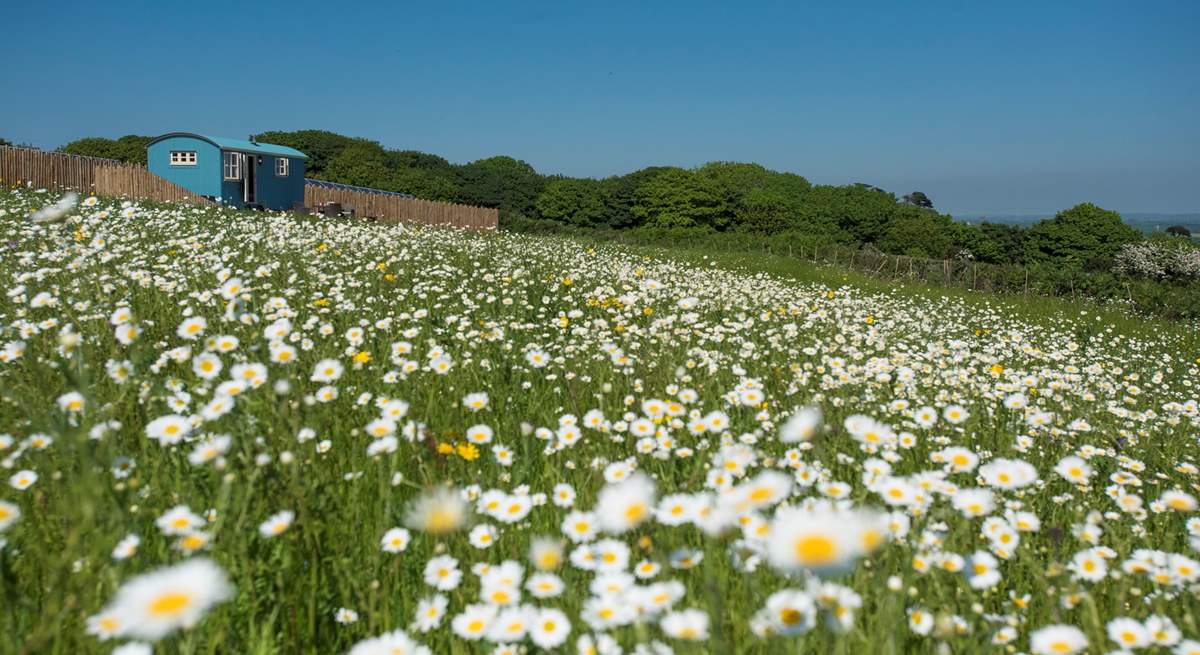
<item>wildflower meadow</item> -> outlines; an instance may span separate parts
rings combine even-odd
[[[1200,465],[1200,343],[1191,326],[1110,317],[1082,304],[1041,312],[1015,300],[792,278],[721,260],[566,240],[79,197],[24,190],[0,191],[0,629],[2,653],[237,654],[620,653],[1200,653]]]

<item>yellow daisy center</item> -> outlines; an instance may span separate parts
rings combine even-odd
[[[822,566],[830,564],[836,560],[837,552],[837,547],[834,540],[824,535],[807,535],[797,540],[794,545],[794,553],[801,564],[807,566]]]
[[[181,612],[191,604],[192,600],[191,596],[185,593],[179,592],[169,592],[161,595],[152,602],[149,608],[151,614],[159,617],[175,615]]]

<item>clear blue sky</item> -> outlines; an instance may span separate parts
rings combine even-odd
[[[0,136],[49,148],[88,135],[152,134],[180,130],[240,137],[269,129],[318,128],[375,139],[390,147],[428,151],[460,163],[500,153],[527,160],[541,172],[600,177],[658,164],[693,166],[711,160],[754,161],[822,183],[868,182],[896,192],[925,191],[944,211],[1014,213],[1054,211],[1085,200],[1123,211],[1200,212],[1200,2],[878,2],[832,7],[834,3],[572,2],[518,3],[267,2],[177,1],[17,2],[5,8],[0,33]]]

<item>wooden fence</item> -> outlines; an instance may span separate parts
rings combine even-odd
[[[29,148],[0,146],[0,183],[12,186],[30,186],[55,190],[73,189],[83,193],[170,202],[205,203],[212,202],[150,172],[143,167],[108,159],[42,151]],[[339,202],[345,207],[354,207],[355,216],[393,222],[403,222],[474,229],[494,229],[498,227],[498,210],[494,209],[375,193],[365,190],[329,188],[308,184],[305,188],[304,204],[310,208],[328,202]]]
[[[12,186],[30,186],[58,191],[70,189],[84,193],[168,202],[206,203],[210,201],[156,175],[141,166],[108,159],[44,151],[28,148],[0,146],[0,183]]]
[[[95,172],[95,193],[100,195],[152,200],[162,202],[200,204],[213,204],[211,200],[198,195],[155,174],[140,166],[134,165],[100,166]]]
[[[73,189],[83,193],[94,193],[96,169],[105,166],[121,166],[121,161],[43,151],[29,148],[0,146],[0,183],[10,186],[30,186],[55,190]]]
[[[379,219],[388,222],[408,222],[428,225],[449,226],[472,229],[494,229],[498,227],[498,209],[488,208],[366,192],[348,189],[328,188],[306,183],[304,206],[313,207],[329,202],[341,203],[345,208],[353,207],[356,217]]]

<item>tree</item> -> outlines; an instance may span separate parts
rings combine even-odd
[[[528,215],[533,213],[535,201],[545,185],[545,180],[528,163],[506,156],[495,156],[466,164],[457,169],[461,202],[515,212]]]
[[[633,209],[637,202],[637,190],[644,184],[666,171],[675,169],[668,167],[649,167],[621,176],[612,176],[601,181],[606,209],[607,225],[614,228],[630,228],[640,225],[642,219],[635,214]]]
[[[735,210],[737,228],[758,234],[773,235],[784,231],[793,226],[795,215],[795,207],[781,194],[763,189],[753,189],[742,197]]]
[[[721,230],[733,225],[736,220],[736,215],[744,197],[753,190],[764,188],[771,174],[765,167],[757,164],[733,162],[710,162],[694,170],[695,174],[701,178],[709,189],[719,197],[723,210],[722,215],[714,217],[712,223]]]
[[[1083,203],[1058,213],[1053,219],[1044,220],[1034,225],[1028,232],[1024,241],[1026,261],[1030,263],[1047,263],[1079,269],[1109,269],[1114,256],[1123,245],[1139,241],[1141,237],[1140,233],[1124,223],[1117,212],[1103,209],[1091,203]]]
[[[769,179],[774,173],[759,164],[724,161],[715,161],[706,163],[695,170],[697,174],[713,181],[718,189],[734,198],[738,197],[753,189],[764,187]]]
[[[9,141],[3,138],[0,138],[0,146],[12,146],[13,144]]]
[[[60,152],[77,155],[103,158],[108,159],[116,159],[116,142],[111,139],[100,137],[86,137],[68,143],[59,148]]]
[[[1191,237],[1191,232],[1187,227],[1180,225],[1175,225],[1167,228],[1166,233],[1172,236],[1178,237],[1189,238]]]
[[[1119,250],[1114,259],[1114,272],[1129,276],[1191,284],[1200,277],[1200,247],[1193,246],[1190,241],[1163,234],[1156,234],[1142,241],[1125,245]]]
[[[439,156],[412,150],[386,150],[385,155],[386,166],[393,171],[397,190],[425,199],[445,201],[453,201],[462,195],[455,169],[448,161]]]
[[[395,191],[409,194],[422,199],[449,202],[454,201],[460,194],[460,190],[452,178],[428,170],[417,168],[402,168],[398,170],[389,169],[390,177],[384,190]]]
[[[865,184],[840,186],[816,185],[805,195],[799,206],[798,223],[803,225],[832,226],[849,235],[851,242],[861,244],[878,242],[882,237],[891,215],[896,209],[895,197],[891,194]]]
[[[154,137],[150,136],[132,135],[121,136],[117,141],[117,145],[118,159],[125,162],[139,164],[145,166],[147,163],[147,147],[149,143]]]
[[[789,204],[798,206],[812,189],[812,184],[802,176],[786,172],[776,172],[772,171],[763,188],[781,195]]]
[[[378,143],[362,139],[357,139],[323,130],[300,130],[291,132],[279,131],[269,131],[258,134],[257,139],[261,142],[292,147],[304,153],[308,158],[305,164],[305,177],[326,179],[325,172],[329,165],[347,148],[355,144],[373,144],[381,148]]]
[[[59,148],[60,152],[71,154],[111,159],[129,163],[145,165],[147,161],[146,147],[154,137],[138,135],[125,135],[116,140],[100,137],[91,137],[79,139],[71,142]]]
[[[955,240],[955,231],[950,217],[913,206],[901,206],[896,209],[886,227],[878,245],[881,251],[915,257],[941,259],[950,256]]]
[[[413,150],[388,150],[387,157],[389,165],[395,168],[413,168],[437,172],[452,173],[454,167],[447,160],[439,156]]]
[[[558,178],[549,182],[535,202],[536,211],[542,218],[582,226],[600,226],[608,223],[607,207],[605,201],[605,188],[601,181],[592,179]]]
[[[637,188],[636,201],[632,208],[633,214],[648,226],[661,228],[714,226],[727,210],[718,188],[710,179],[688,170],[674,168],[665,170]]]
[[[761,213],[766,207],[763,203],[766,196],[760,194],[754,201],[754,209],[742,206],[754,192],[765,192],[771,197],[772,213],[777,214],[774,220],[782,221],[783,225],[780,229],[786,229],[786,224],[791,223],[803,197],[811,188],[809,182],[801,176],[773,171],[757,164],[732,162],[710,162],[696,169],[696,174],[711,182],[725,208],[725,213],[714,221],[715,228],[724,229],[740,226],[746,218],[755,223],[765,216]],[[759,230],[763,226],[757,225],[753,230]]]
[[[963,246],[970,250],[976,260],[980,262],[1002,264],[1018,264],[1024,262],[1024,241],[1026,230],[1018,226],[994,223],[985,221],[976,226],[963,226],[968,229],[964,232]]]
[[[363,140],[344,148],[339,155],[330,162],[324,172],[323,178],[333,182],[384,190],[393,190],[395,180],[392,172],[387,166],[384,150],[378,144]]]
[[[933,209],[933,204],[926,194],[920,191],[915,191],[902,197],[902,203],[922,208]]]

